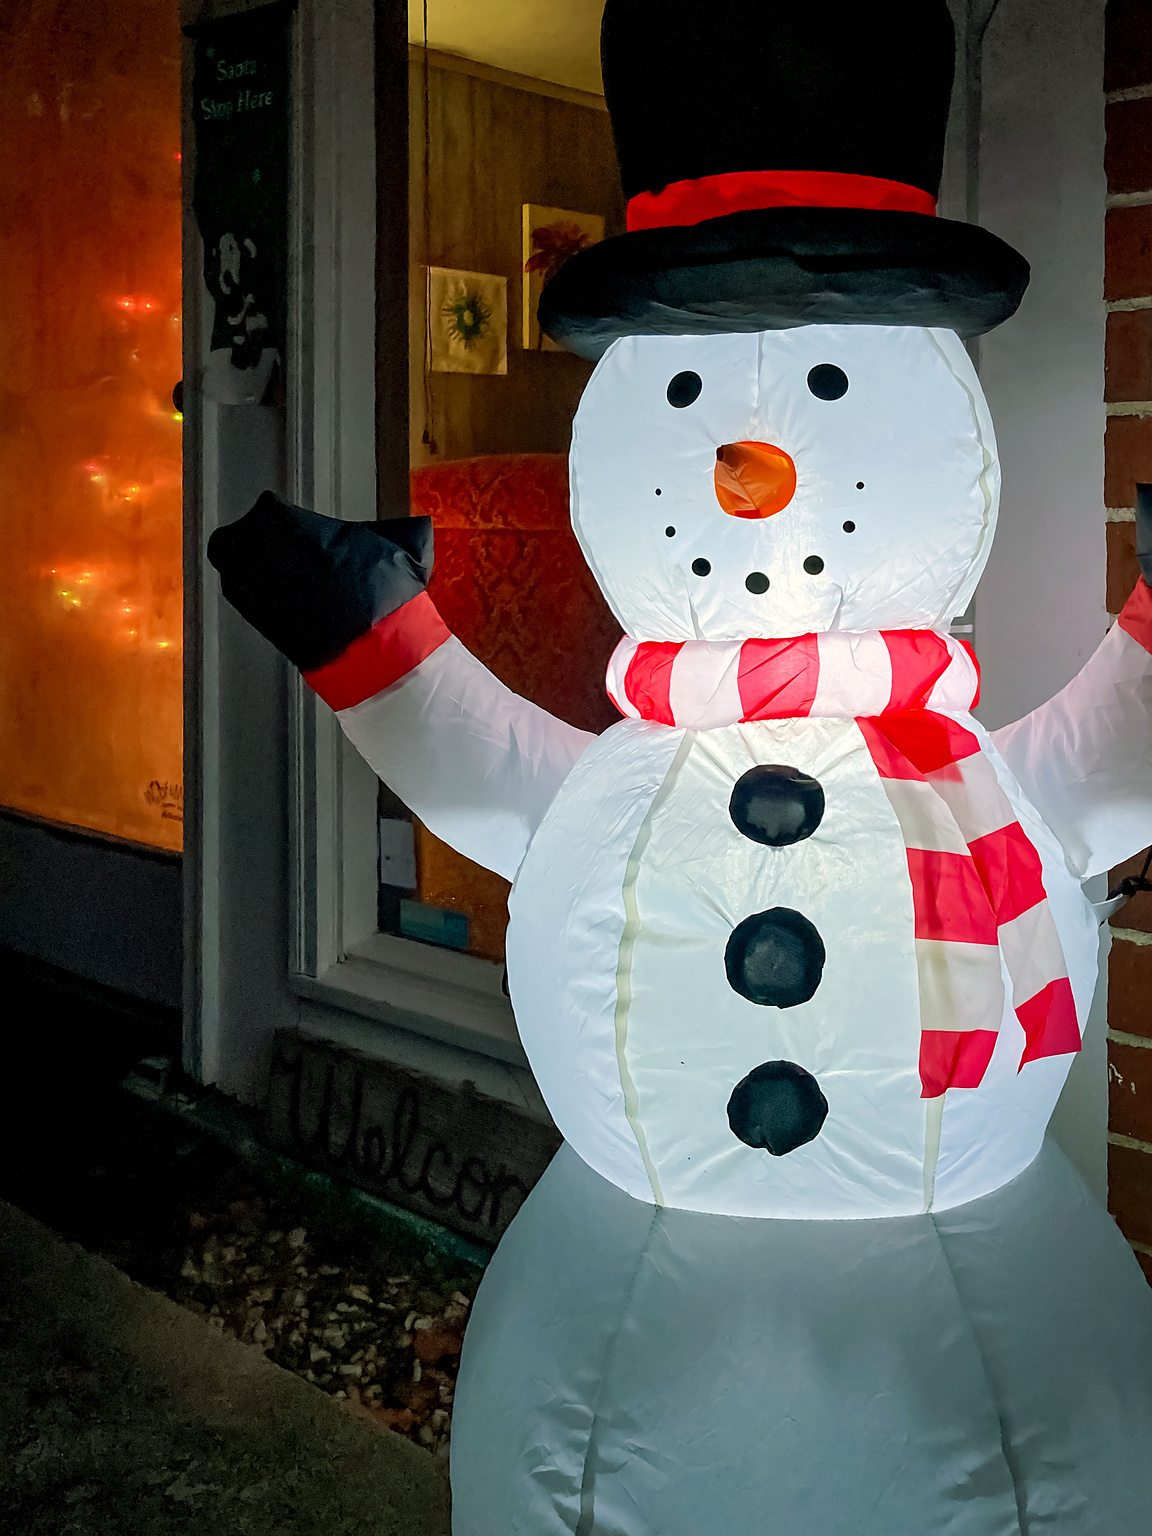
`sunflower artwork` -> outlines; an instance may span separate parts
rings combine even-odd
[[[428,360],[431,371],[482,374],[507,374],[507,278],[500,276],[431,266],[428,271]]]
[[[541,332],[537,319],[537,308],[543,286],[571,256],[604,239],[605,221],[602,216],[526,203],[522,205],[523,252],[522,309],[522,345],[526,351],[562,351],[559,347]]]

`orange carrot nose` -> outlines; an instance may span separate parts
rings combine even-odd
[[[795,465],[788,453],[775,445],[753,441],[742,441],[723,445],[717,450],[714,476],[716,496],[724,512],[733,516],[751,519],[770,517],[788,505],[795,493],[797,482]]]

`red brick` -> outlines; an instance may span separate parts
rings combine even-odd
[[[1143,401],[1152,400],[1152,309],[1112,312],[1107,317],[1105,364],[1105,399],[1110,402]]]
[[[1125,1044],[1110,1039],[1108,1046],[1109,1072],[1109,1128],[1113,1132],[1152,1144],[1152,1048]]]
[[[1110,104],[1106,107],[1106,124],[1107,132],[1105,162],[1109,191],[1113,193],[1143,192],[1152,188],[1152,97]]]
[[[1108,418],[1105,436],[1105,505],[1111,508],[1135,507],[1136,484],[1152,482],[1152,419],[1135,416],[1113,416]]]
[[[1135,553],[1135,525],[1131,523],[1107,523],[1106,528],[1107,556],[1106,579],[1106,612],[1118,614],[1134,588],[1140,572]]]
[[[1105,17],[1105,53],[1104,90],[1111,91],[1152,83],[1152,15],[1147,0],[1108,0]]]
[[[1140,893],[1130,899],[1116,914],[1112,921],[1114,926],[1152,933],[1152,893]],[[1112,870],[1109,875],[1109,890],[1116,889],[1124,877],[1140,875],[1148,851],[1144,851]],[[1152,864],[1148,875],[1152,879]]]
[[[1120,938],[1114,941],[1109,958],[1108,989],[1108,1022],[1110,1028],[1152,1039],[1152,945],[1142,945]]]
[[[1145,297],[1152,293],[1152,205],[1109,208],[1105,221],[1105,299],[1112,300]]]
[[[1108,1165],[1109,1209],[1128,1240],[1152,1245],[1152,1154],[1124,1147],[1108,1145]]]

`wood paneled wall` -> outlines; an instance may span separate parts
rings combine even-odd
[[[604,110],[555,97],[467,72],[461,60],[449,68],[428,64],[426,93],[424,60],[415,57],[410,65],[410,443],[412,466],[487,453],[568,450],[572,417],[592,365],[568,354],[524,351],[521,345],[521,277],[522,205],[527,202],[605,215],[608,235],[624,230],[624,210],[609,121]],[[508,281],[508,371],[506,375],[431,374],[425,386],[424,273],[425,264],[504,275]],[[422,438],[428,416],[426,393],[431,399],[430,429],[438,450],[433,457]],[[424,199],[426,152],[430,193],[426,219]],[[425,145],[425,101],[429,134]]]

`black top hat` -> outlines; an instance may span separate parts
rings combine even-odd
[[[941,326],[974,337],[1008,318],[1021,302],[1030,270],[1014,249],[981,227],[935,218],[954,62],[954,33],[944,0],[607,0],[602,27],[603,76],[628,208],[628,232],[574,256],[544,288],[539,309],[540,326],[557,341],[594,360],[621,335],[750,332],[817,323]]]

